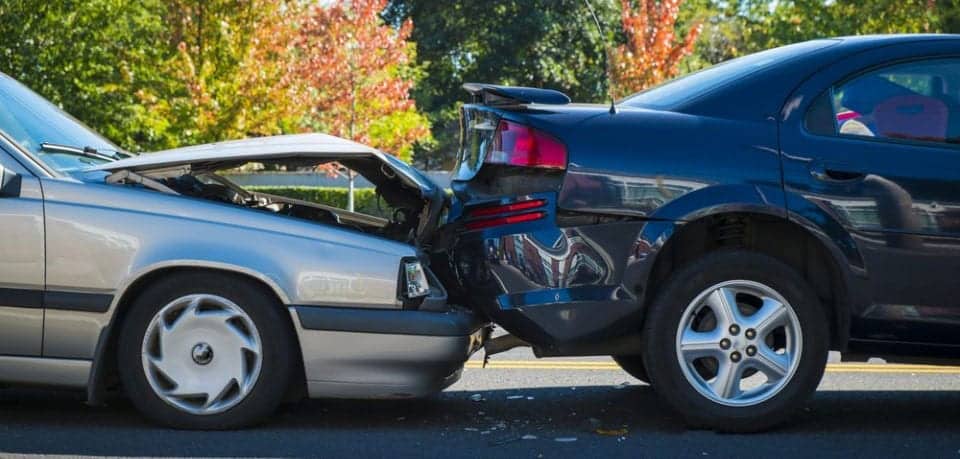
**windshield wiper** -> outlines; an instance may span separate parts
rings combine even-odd
[[[43,151],[69,154],[112,162],[120,159],[115,156],[100,152],[96,149],[88,146],[80,147],[45,142],[40,144],[40,149]]]

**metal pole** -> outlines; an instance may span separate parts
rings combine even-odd
[[[352,170],[348,169],[348,197],[347,210],[350,212],[354,212],[354,201],[355,179],[355,175]]]

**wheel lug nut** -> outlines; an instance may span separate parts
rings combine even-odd
[[[721,340],[719,344],[721,348],[725,350],[730,348],[731,344],[730,340],[726,338],[725,338]]]
[[[747,329],[745,332],[745,336],[749,339],[753,340],[756,336],[756,331],[753,329]]]
[[[731,361],[735,363],[740,361],[742,357],[740,353],[735,351],[736,352],[731,353],[730,356]]]
[[[730,326],[729,329],[730,334],[735,335],[736,335],[740,332],[740,328],[738,325],[734,324]]]
[[[746,354],[749,356],[753,356],[755,355],[757,351],[756,347],[755,347],[751,345],[746,348]]]

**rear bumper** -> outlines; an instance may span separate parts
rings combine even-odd
[[[637,258],[638,236],[642,227],[640,222],[602,223],[563,227],[557,225],[554,212],[555,194],[545,193],[524,198],[545,199],[548,203],[548,216],[542,220],[459,233],[450,250],[453,284],[460,286],[455,293],[462,302],[483,313],[514,335],[542,349],[558,348],[571,343],[599,343],[637,332],[642,318],[641,302],[636,294],[636,270],[648,260]]]
[[[313,398],[409,398],[425,396],[441,391],[459,379],[464,363],[481,345],[484,325],[470,311],[453,309],[437,312],[428,311],[308,306],[292,306],[290,310],[294,318],[302,353],[309,396]]]

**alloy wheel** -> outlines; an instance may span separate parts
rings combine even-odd
[[[790,304],[775,290],[761,283],[744,280],[733,280],[711,286],[698,295],[685,309],[676,334],[676,356],[686,380],[703,396],[717,403],[728,406],[749,406],[761,403],[775,396],[785,387],[795,373],[801,358],[802,334],[799,319]]]

